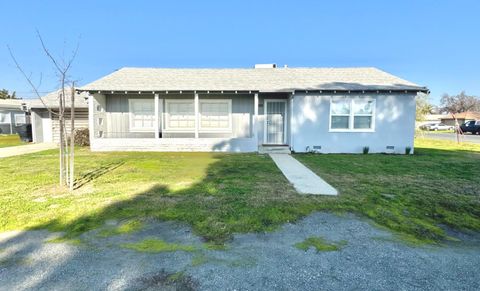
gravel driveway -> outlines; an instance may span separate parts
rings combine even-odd
[[[0,289],[87,290],[137,290],[152,289],[185,290],[341,290],[349,289],[378,290],[480,290],[480,235],[455,234],[463,240],[440,247],[412,247],[398,241],[388,232],[372,226],[369,222],[352,215],[338,216],[327,213],[316,213],[294,224],[286,224],[276,232],[260,234],[237,234],[226,250],[207,250],[202,242],[188,227],[173,222],[151,222],[142,230],[134,234],[101,238],[94,231],[82,236],[86,243],[79,246],[62,243],[45,243],[56,235],[45,231],[33,231],[17,233],[5,233],[0,235]],[[138,241],[148,237],[156,237],[166,241],[198,246],[199,250],[193,252],[143,253],[123,248],[119,244]],[[312,249],[305,252],[292,246],[310,236],[320,236],[331,241],[347,240],[347,245],[339,251],[319,252]]]

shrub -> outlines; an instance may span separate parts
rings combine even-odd
[[[410,147],[406,147],[405,150],[405,154],[408,155],[411,153],[412,148]]]
[[[369,152],[369,147],[368,146],[364,146],[363,149],[363,154],[368,154]]]
[[[75,139],[74,141],[76,146],[89,146],[89,129],[87,128],[80,128],[75,130]]]

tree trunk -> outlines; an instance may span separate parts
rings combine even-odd
[[[75,135],[75,90],[74,86],[75,84],[73,82],[71,89],[71,123],[70,144],[70,171],[69,175],[70,179],[69,184],[70,191],[73,191],[74,187],[74,157]]]
[[[60,186],[63,187],[65,182],[64,177],[64,167],[65,163],[64,154],[64,138],[63,131],[64,133],[64,128],[63,119],[64,121],[63,111],[64,105],[63,100],[63,96],[59,96],[59,117],[58,115],[59,121],[59,137],[60,141],[59,148],[60,157],[59,162],[60,162],[59,177]]]

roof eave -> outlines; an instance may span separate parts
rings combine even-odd
[[[303,88],[291,89],[269,90],[221,90],[177,90],[179,89],[171,90],[116,90],[106,89],[78,88],[77,93],[86,92],[90,94],[155,94],[193,93],[197,92],[198,93],[221,94],[232,93],[240,94],[250,93],[283,93],[306,92],[319,92],[330,93],[334,92],[349,93],[366,93],[364,92],[373,93],[417,93],[419,92],[429,94],[430,90],[425,87],[420,87],[416,88],[372,88],[352,89],[338,88],[340,89],[333,88],[323,89],[315,88],[309,89]]]

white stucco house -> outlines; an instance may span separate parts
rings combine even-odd
[[[375,68],[278,68],[274,65],[257,65],[253,68],[235,69],[178,69],[156,68],[123,68],[78,89],[78,92],[89,93],[89,121],[91,149],[95,151],[228,151],[232,152],[281,151],[332,153],[361,153],[364,147],[368,146],[371,152],[405,153],[405,147],[413,148],[415,121],[415,96],[420,92],[428,92],[427,88],[402,79]]]

